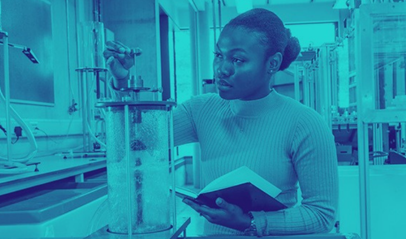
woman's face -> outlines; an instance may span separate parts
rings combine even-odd
[[[230,100],[234,99],[251,100],[262,98],[269,94],[270,90],[270,74],[268,73],[270,61],[265,58],[265,48],[260,42],[257,34],[248,31],[242,28],[226,27],[222,32],[217,43],[213,65],[216,83],[220,96],[224,99]]]

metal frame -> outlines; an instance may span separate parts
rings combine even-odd
[[[10,88],[9,67],[9,54],[8,50],[9,44],[8,37],[8,33],[0,30],[0,39],[2,39],[3,43],[4,53],[3,51],[4,56],[3,65],[4,77],[5,87],[4,92],[5,90],[5,97],[6,103],[5,108],[6,106],[5,112],[6,118],[7,140],[7,157],[10,162],[11,160],[11,135],[12,129],[11,131],[10,100]]]
[[[171,239],[186,238],[186,232],[187,226],[191,223],[191,219],[189,217],[185,218],[181,218],[177,219],[176,226],[172,226],[170,229],[159,232],[154,233],[136,234],[118,234],[107,232],[108,226],[106,226],[85,238],[88,239],[155,239],[159,238],[166,239]]]
[[[357,84],[357,97],[359,118],[358,123],[359,171],[361,223],[361,237],[364,239],[371,239],[371,219],[370,206],[371,208],[370,193],[369,164],[368,133],[368,128],[369,124],[373,124],[375,129],[377,124],[401,122],[406,120],[406,110],[399,110],[377,109],[376,98],[376,84],[375,80],[373,45],[373,16],[379,14],[402,15],[406,15],[406,5],[401,2],[396,4],[371,4],[361,5],[359,10],[355,10],[355,18],[357,23],[356,32],[356,55],[357,71],[359,75]]]
[[[302,80],[303,76],[302,71],[303,73],[303,69],[297,64],[294,64],[294,88],[295,100],[299,101],[299,103],[301,99],[300,96],[300,84]]]
[[[92,128],[94,128],[92,124],[92,120],[94,119],[94,113],[92,113],[93,106],[92,108],[92,98],[89,94],[90,88],[93,87],[89,84],[93,81],[92,80],[94,74],[106,73],[108,69],[102,68],[80,68],[75,70],[78,72],[81,102],[82,106],[81,108],[83,141],[83,152],[91,154],[95,153],[92,149],[92,141],[90,133],[88,129],[88,124]],[[94,154],[93,157],[98,154]],[[105,87],[107,87],[106,84],[105,82]],[[97,80],[99,79],[94,79]]]
[[[316,106],[317,111],[320,113],[327,123],[331,130],[332,128],[332,117],[331,113],[332,97],[333,92],[332,87],[332,81],[333,83],[332,74],[332,68],[333,64],[331,54],[333,54],[332,50],[336,46],[332,44],[324,44],[320,49],[318,64],[318,74],[316,86],[317,103]]]
[[[303,91],[303,104],[308,106],[312,108],[314,108],[314,93],[312,90],[312,89],[314,86],[314,80],[313,67],[311,62],[307,61],[305,62],[304,63],[304,76],[302,81]]]

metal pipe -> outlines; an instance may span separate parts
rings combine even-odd
[[[86,85],[85,90],[86,99],[85,102],[86,108],[85,106],[86,114],[86,126],[91,125],[91,121],[93,117],[92,113],[91,112],[91,101],[90,92],[92,88],[92,84],[90,84],[94,81],[89,80],[89,75],[91,79],[92,77],[92,75],[86,72],[83,72],[84,75],[85,73],[85,78],[84,84]],[[87,151],[85,152],[89,152],[92,151],[92,145],[91,132],[87,127],[87,132],[86,136],[87,142]],[[88,127],[91,129],[92,129],[92,127]]]
[[[101,11],[100,13],[101,7],[100,7],[101,5],[100,0],[94,0],[93,3],[93,20],[97,22],[100,22],[101,20]]]
[[[100,99],[100,78],[99,71],[95,71],[96,79],[96,99]]]
[[[83,151],[86,152],[87,152],[87,136],[86,138],[87,130],[87,126],[86,122],[87,118],[85,102],[86,102],[85,83],[84,84],[85,80],[83,78],[83,73],[80,71],[78,71],[79,76],[79,80],[82,86],[80,87],[81,99],[81,104],[82,104],[81,108],[82,112],[82,124],[83,142]]]
[[[216,47],[217,38],[216,35],[216,19],[215,15],[216,15],[215,11],[215,7],[214,0],[212,0],[212,7],[213,23],[214,43],[214,47],[213,49],[217,48]]]
[[[176,186],[175,157],[174,151],[173,132],[173,115],[171,110],[170,109],[168,120],[169,135],[169,139],[170,159],[171,164],[172,182],[172,196],[173,210],[172,212],[173,228],[177,229],[177,224],[176,205],[176,196],[175,192]]]
[[[74,96],[71,84],[71,75],[70,56],[70,40],[69,42],[70,37],[69,30],[70,30],[69,19],[69,0],[67,0],[65,1],[66,13],[66,22],[67,48],[67,77],[69,86],[68,86],[70,94],[69,97],[69,101],[67,102],[71,103],[72,101],[73,96]]]
[[[7,157],[10,164],[11,165],[11,132],[10,105],[10,89],[9,68],[9,58],[8,45],[9,47],[8,38],[8,34],[5,32],[1,32],[0,30],[0,35],[3,40],[4,44],[3,46],[4,48],[4,56],[3,65],[4,69],[5,88],[6,110],[6,118],[7,140]]]
[[[218,11],[219,25],[219,31],[220,33],[222,29],[221,18],[221,0],[218,0]]]
[[[359,171],[360,175],[359,179],[360,191],[360,201],[361,205],[360,209],[361,217],[361,237],[367,239],[371,238],[371,232],[369,227],[370,223],[370,214],[369,216],[370,208],[370,202],[369,198],[370,194],[369,169],[369,149],[368,140],[364,140],[368,138],[368,124],[363,122],[359,119],[358,126],[361,132],[358,132],[359,136],[358,143],[359,141]],[[362,140],[365,142],[360,142]]]
[[[79,5],[77,3],[78,1],[76,0],[75,3],[75,23],[76,29],[75,33],[76,37],[76,50],[77,56],[76,58],[77,62],[77,66],[82,66],[82,62],[80,58],[81,54],[79,44],[80,41],[79,41],[78,26],[78,11]]]
[[[126,168],[127,173],[126,175],[127,189],[128,193],[127,198],[128,198],[127,202],[128,210],[127,218],[128,228],[127,227],[128,238],[132,238],[133,227],[133,222],[132,218],[134,210],[132,200],[131,201],[133,194],[131,188],[131,178],[132,172],[131,168],[132,162],[131,164],[130,149],[130,124],[129,119],[130,115],[129,110],[129,106],[125,104],[124,109],[125,131],[125,147],[126,163],[127,161]]]

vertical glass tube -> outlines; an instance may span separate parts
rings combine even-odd
[[[170,214],[171,210],[169,186],[171,182],[169,174],[169,155],[168,151],[171,144],[168,127],[170,118],[166,106],[153,107],[128,105],[124,105],[108,107],[106,111],[107,161],[108,187],[108,197],[111,214],[109,225],[109,232],[124,234],[133,234],[152,233],[166,230],[171,228],[171,221]]]
[[[80,26],[79,35],[78,33],[80,51],[81,53],[79,65],[80,68],[105,68],[105,61],[103,56],[103,52],[105,48],[105,38],[104,27],[103,23],[99,22],[82,22]]]

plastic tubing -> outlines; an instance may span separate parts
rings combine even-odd
[[[28,161],[34,157],[38,151],[38,146],[34,136],[31,130],[18,114],[10,105],[10,111],[11,115],[17,122],[27,134],[27,138],[29,141],[31,146],[30,150],[32,150],[26,156],[19,158],[12,158],[11,160],[18,163],[24,163]],[[0,101],[4,104],[6,100],[1,90],[0,88]],[[0,160],[10,160],[9,158],[3,157],[0,156]],[[6,169],[9,170],[11,169]]]

